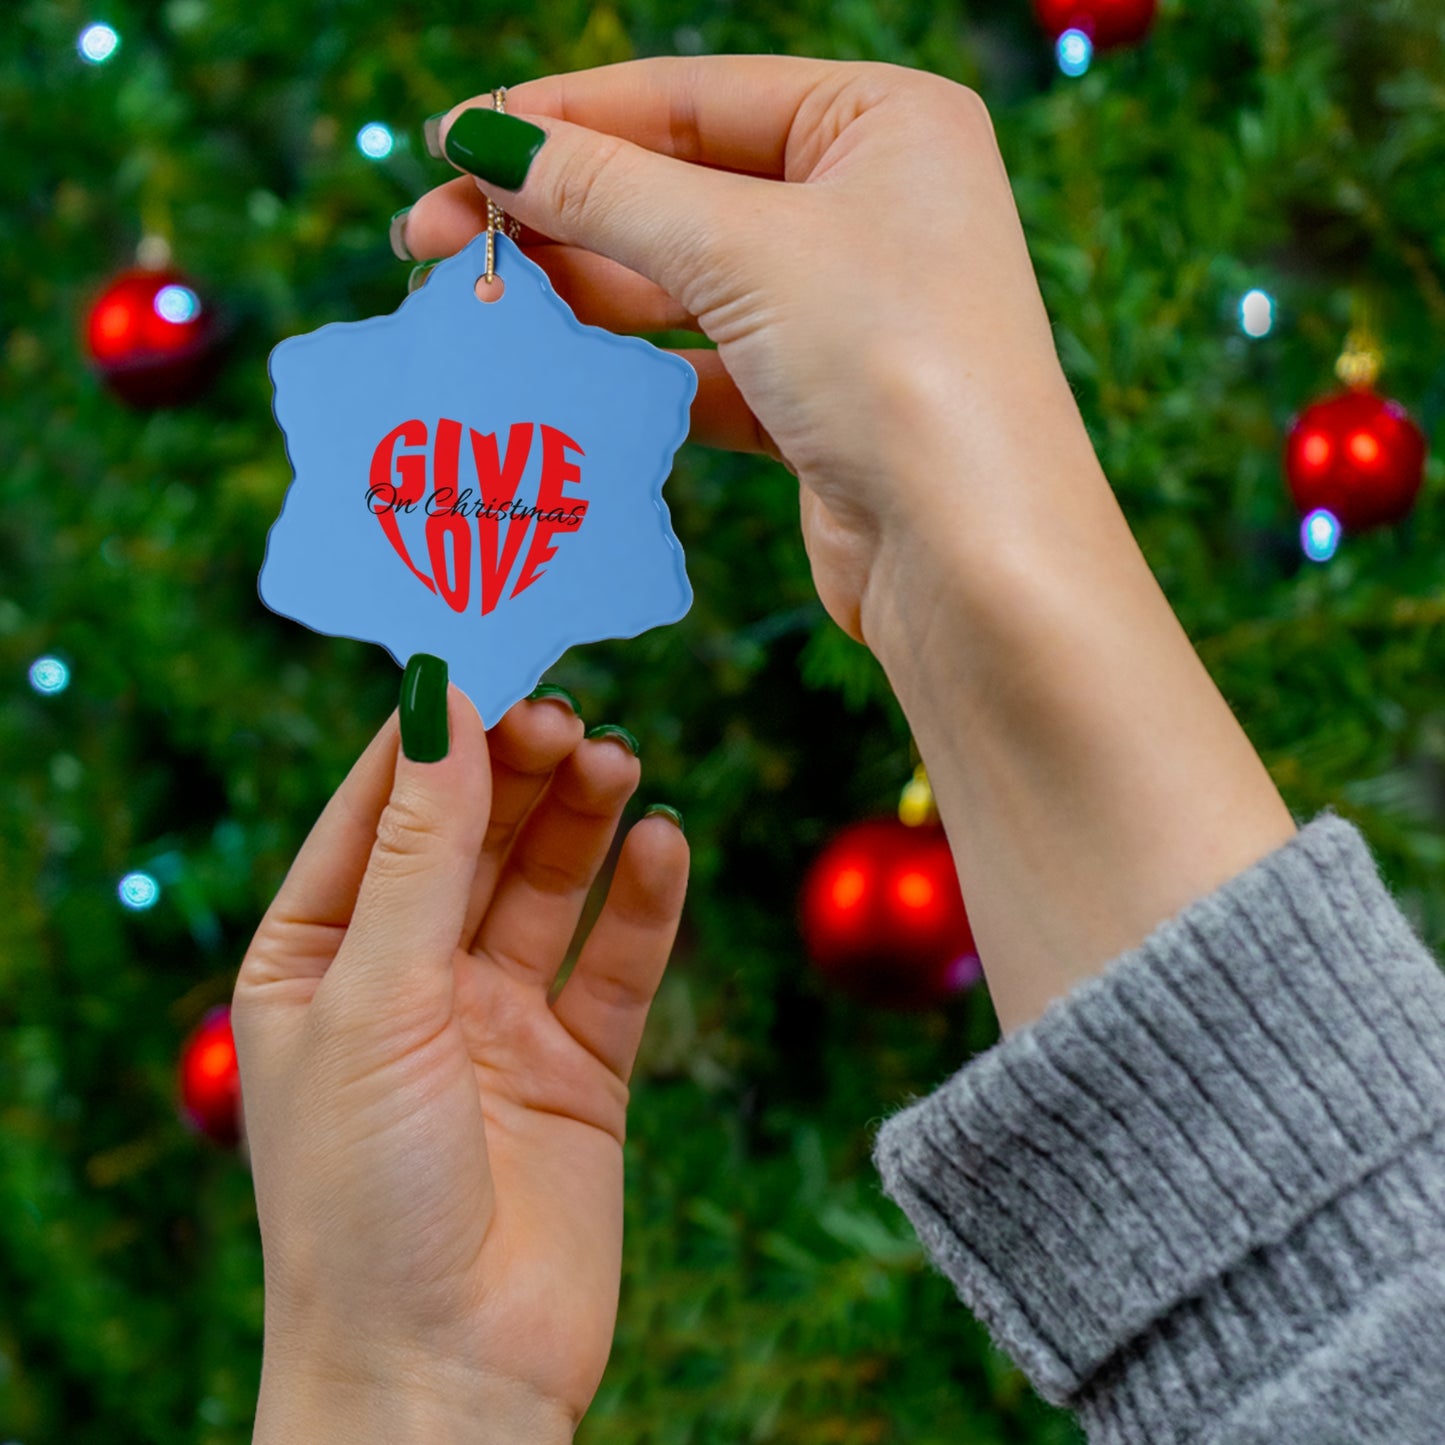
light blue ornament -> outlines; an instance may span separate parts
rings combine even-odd
[[[506,287],[499,301],[481,302],[473,289],[485,268],[485,234],[437,267],[392,315],[329,325],[277,345],[270,357],[275,409],[295,476],[268,539],[258,587],[264,605],[321,633],[381,643],[401,665],[417,651],[438,655],[490,727],[569,646],[602,639],[627,638],[686,614],[693,594],[661,491],[687,430],[697,374],[687,363],[644,342],[579,323],[543,273],[509,238],[496,235],[495,271]]]

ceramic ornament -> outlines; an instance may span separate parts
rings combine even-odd
[[[490,728],[571,645],[630,636],[684,616],[693,596],[661,489],[688,428],[697,375],[687,363],[644,342],[579,323],[540,269],[506,235],[496,234],[495,271],[506,287],[500,299],[483,303],[473,289],[485,270],[485,233],[443,263],[391,315],[327,326],[280,343],[270,357],[274,407],[295,476],[268,539],[258,587],[265,606],[320,633],[381,643],[401,666],[417,651],[440,656]]]

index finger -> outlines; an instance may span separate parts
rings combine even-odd
[[[558,119],[629,141],[653,152],[704,165],[778,180],[789,176],[790,153],[806,135],[810,99],[825,103],[849,79],[850,67],[841,63],[785,56],[652,57],[528,81],[507,89],[508,112]]]

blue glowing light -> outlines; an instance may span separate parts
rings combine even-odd
[[[64,691],[69,684],[70,678],[70,671],[67,665],[58,658],[47,656],[37,659],[31,666],[28,674],[30,684],[35,691],[44,695],[53,695]]]
[[[1239,314],[1241,328],[1249,337],[1260,338],[1268,335],[1274,325],[1274,300],[1268,293],[1259,289],[1252,289],[1244,295],[1240,303]]]
[[[153,304],[156,314],[166,321],[175,324],[183,324],[194,319],[202,309],[200,299],[191,288],[177,284],[168,284],[160,289],[156,295]]]
[[[99,65],[111,58],[119,47],[119,35],[109,24],[97,23],[88,26],[82,31],[77,41],[77,50],[81,57],[89,63]]]
[[[371,122],[362,127],[356,138],[357,146],[365,156],[376,161],[391,155],[395,142],[393,134],[389,127],[379,122]]]
[[[1301,526],[1301,545],[1306,556],[1312,561],[1323,562],[1332,558],[1338,547],[1342,530],[1338,519],[1326,509],[1320,508],[1308,513]]]
[[[135,871],[124,875],[116,889],[120,900],[125,907],[134,911],[142,911],[151,907],[157,902],[160,896],[160,886],[156,879],[146,872]]]
[[[1059,35],[1056,45],[1056,57],[1060,69],[1066,76],[1077,77],[1086,73],[1091,64],[1094,48],[1091,40],[1085,32],[1076,28],[1072,28]]]

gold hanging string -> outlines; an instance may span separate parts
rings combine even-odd
[[[171,187],[171,166],[157,166],[151,170],[143,190],[140,205],[141,236],[136,251],[136,265],[149,270],[160,270],[169,265],[172,258],[173,229],[168,198]]]
[[[501,207],[488,198],[484,279],[490,284],[496,278],[495,267],[495,235],[499,229],[511,239],[516,240],[520,234],[520,224],[505,213]],[[497,87],[492,93],[493,110],[501,114],[505,114],[506,87]]]

